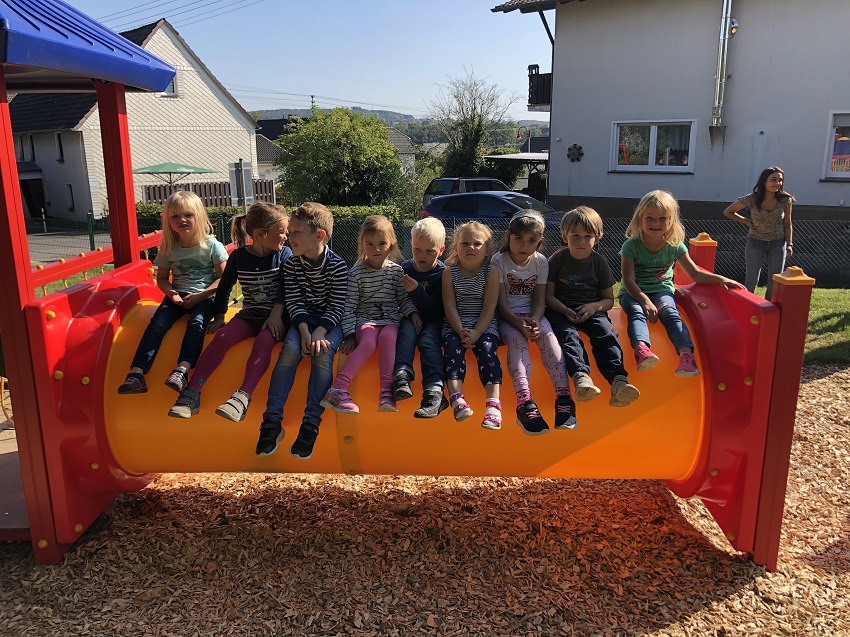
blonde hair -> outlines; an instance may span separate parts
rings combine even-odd
[[[560,227],[563,238],[574,227],[578,227],[595,236],[597,241],[601,240],[603,233],[603,221],[597,211],[590,207],[582,205],[575,208],[565,213],[562,218]]]
[[[395,261],[400,261],[401,253],[393,226],[387,217],[380,215],[372,215],[365,218],[360,230],[358,237],[358,260],[363,262],[366,258],[365,241],[367,236],[372,235],[378,232],[382,232],[390,244],[390,248],[388,254],[388,259]]]
[[[262,202],[256,202],[249,207],[247,213],[236,215],[231,220],[231,240],[239,247],[246,246],[248,237],[254,239],[255,232],[267,232],[272,227],[289,219],[289,215],[283,206]]]
[[[439,247],[445,247],[446,234],[445,227],[441,221],[433,217],[427,217],[417,221],[411,229],[411,240],[418,239],[424,239]]]
[[[636,238],[642,241],[641,225],[642,219],[647,210],[653,209],[667,214],[669,221],[668,231],[663,236],[665,243],[675,247],[683,242],[685,237],[685,231],[680,219],[678,203],[671,193],[661,190],[654,190],[643,196],[636,208],[630,223],[625,233],[626,238]]]
[[[171,194],[164,203],[161,215],[162,232],[159,250],[169,257],[173,254],[174,245],[179,243],[177,235],[171,228],[169,222],[170,215],[175,211],[191,213],[196,217],[196,222],[193,239],[196,245],[206,249],[207,245],[206,239],[213,235],[213,228],[201,199],[193,192],[180,190]]]
[[[469,221],[456,228],[453,238],[450,255],[445,260],[445,264],[452,264],[458,262],[457,247],[463,236],[468,233],[478,232],[484,235],[484,248],[488,258],[492,253],[492,233],[489,227],[477,221]]]
[[[510,219],[508,228],[505,234],[505,244],[501,247],[500,252],[509,252],[510,248],[509,239],[510,235],[514,235],[518,236],[529,233],[533,233],[542,241],[545,230],[545,221],[542,215],[538,211],[531,209],[524,209],[514,214]]]
[[[314,233],[320,229],[325,232],[325,245],[330,239],[333,231],[334,221],[333,214],[325,205],[315,202],[305,202],[293,211],[291,216],[307,224]]]

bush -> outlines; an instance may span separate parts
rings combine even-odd
[[[336,220],[349,220],[362,222],[365,218],[371,215],[382,215],[386,217],[394,223],[400,221],[402,217],[402,213],[397,206],[387,205],[367,206],[328,206]]]

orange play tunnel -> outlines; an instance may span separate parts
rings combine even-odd
[[[659,323],[652,327],[653,349],[662,360],[653,370],[637,373],[626,334],[625,317],[618,308],[609,313],[622,342],[630,381],[640,389],[641,397],[628,408],[609,407],[608,385],[592,364],[594,381],[604,392],[592,402],[577,404],[578,427],[573,430],[553,430],[544,436],[528,437],[515,423],[513,389],[505,363],[506,347],[500,348],[504,374],[502,390],[503,427],[495,432],[479,427],[485,400],[471,352],[464,392],[476,414],[459,424],[448,409],[434,419],[413,419],[421,395],[418,381],[414,384],[415,398],[399,403],[399,413],[378,413],[377,357],[373,357],[351,385],[351,392],[362,412],[356,415],[338,414],[326,409],[313,456],[307,462],[287,452],[297,434],[305,402],[309,363],[303,360],[284,412],[285,437],[275,455],[257,457],[254,452],[272,368],[264,375],[244,422],[234,423],[215,415],[215,409],[240,385],[251,341],[236,346],[204,386],[200,413],[187,421],[166,416],[177,395],[163,384],[176,359],[183,330],[182,321],[170,331],[148,377],[148,394],[119,396],[116,391],[128,369],[136,346],[157,305],[146,301],[136,306],[123,320],[109,354],[104,392],[104,426],[110,448],[119,467],[132,475],[153,472],[229,472],[233,471],[418,475],[463,475],[686,480],[695,470],[705,438],[705,398],[702,377],[675,377],[676,353]],[[533,346],[532,394],[550,425],[554,419],[554,390]],[[271,357],[274,366],[279,345]]]

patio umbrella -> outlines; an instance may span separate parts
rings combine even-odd
[[[171,185],[189,175],[195,174],[214,173],[218,171],[210,169],[180,164],[171,162],[146,167],[134,169],[132,174],[147,174],[152,175],[162,180]]]

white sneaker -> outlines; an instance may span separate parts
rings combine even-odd
[[[641,396],[639,390],[634,386],[629,384],[625,376],[616,376],[611,386],[611,398],[609,402],[609,406],[624,407],[629,405]]]

